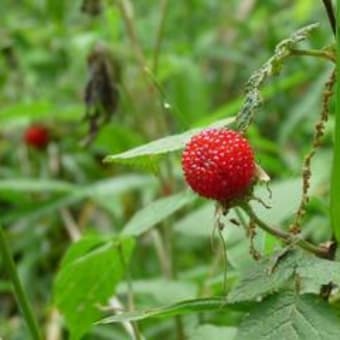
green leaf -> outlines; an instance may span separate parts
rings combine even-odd
[[[305,256],[298,264],[296,272],[297,276],[302,279],[300,279],[300,291],[306,293],[319,293],[321,286],[327,284],[331,282],[339,287],[340,285],[340,263],[338,262],[328,260],[319,258],[314,256]]]
[[[187,299],[194,299],[197,293],[197,285],[190,281],[180,280],[169,280],[161,278],[155,278],[157,279],[139,280],[134,280],[133,285],[133,292],[139,296],[143,295],[147,296],[148,300],[148,304],[154,302],[161,304],[170,304]],[[118,294],[126,294],[128,289],[127,284],[121,283],[117,289]]]
[[[247,301],[253,301],[278,291],[283,288],[288,286],[293,283],[293,279],[298,280],[300,293],[319,293],[322,285],[325,285],[331,282],[340,287],[340,263],[319,258],[302,251],[289,251],[280,257],[280,252],[273,256],[264,258],[251,268],[247,268],[241,276],[241,279],[231,291],[227,298],[228,303]]]
[[[340,329],[340,320],[329,305],[318,297],[311,295],[298,296],[290,292],[275,295],[267,299],[250,310],[250,314],[241,324],[236,336],[236,340],[252,340],[256,339],[277,340],[291,340],[296,339],[321,340],[335,340],[339,339]]]
[[[61,268],[55,280],[54,294],[57,307],[64,316],[67,325],[70,330],[72,339],[78,339],[90,329],[93,322],[101,316],[100,306],[106,304],[108,300],[115,292],[115,288],[122,278],[124,273],[124,267],[121,256],[124,255],[124,261],[128,261],[132,252],[134,245],[133,239],[128,238],[112,239],[108,241],[98,236],[86,237],[71,246],[64,258]]]
[[[216,339],[231,340],[235,337],[237,329],[234,327],[224,327],[207,324],[203,325],[201,325],[197,327],[193,333],[189,336],[189,340],[197,340]]]
[[[223,311],[223,309],[228,307],[223,297],[216,297],[212,298],[207,298],[192,300],[183,301],[178,303],[163,307],[142,311],[129,312],[107,317],[97,322],[99,324],[105,324],[128,321],[135,321],[147,319],[152,318],[168,318],[173,316],[218,309],[218,310]]]
[[[197,198],[194,194],[188,192],[184,192],[167,197],[159,199],[153,202],[148,205],[143,209],[138,211],[131,219],[127,224],[121,234],[130,235],[137,236],[147,231],[155,225],[174,213]]]
[[[16,178],[14,179],[6,179],[0,180],[0,192],[3,191],[29,192],[67,192],[72,190],[75,187],[70,183],[63,181],[48,179],[23,178]]]
[[[77,187],[68,194],[58,198],[50,200],[47,202],[36,204],[29,206],[27,205],[21,210],[1,216],[0,218],[5,224],[20,218],[25,218],[26,221],[32,221],[43,216],[54,212],[63,207],[72,205],[86,198],[91,198],[95,200],[105,197],[120,194],[127,191],[148,186],[155,182],[154,178],[150,176],[136,175],[130,174],[132,175],[124,175],[110,179],[106,179],[98,181],[83,187]]]
[[[122,162],[136,158],[144,157],[149,156],[160,155],[179,150],[185,147],[185,144],[189,141],[192,136],[196,134],[205,128],[196,128],[180,134],[169,136],[146,144],[119,154],[107,156],[104,160],[104,162]],[[230,124],[235,120],[232,118],[226,118],[209,125],[209,127],[222,127]]]
[[[241,275],[241,278],[237,285],[232,289],[227,298],[228,303],[232,303],[244,301],[254,301],[264,296],[277,291],[281,288],[286,285],[288,281],[293,275],[297,260],[298,254],[294,252],[289,252],[282,259],[278,259],[275,264],[275,257],[267,257],[248,269]]]
[[[195,209],[193,209],[186,215],[175,223],[174,228],[175,232],[181,235],[185,235],[191,237],[202,237],[209,238],[212,233],[214,222],[214,215],[215,207],[212,202],[208,202],[203,205]]]

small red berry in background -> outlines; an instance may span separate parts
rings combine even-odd
[[[36,124],[37,125],[32,125],[26,129],[25,133],[24,134],[24,139],[26,144],[37,149],[43,149],[48,145],[49,141],[49,132],[47,128],[45,126]]]
[[[224,205],[230,205],[234,201],[241,199],[249,193],[255,180],[256,173],[256,169],[253,150],[247,140],[238,132],[229,129],[221,128],[211,128],[203,131],[192,137],[186,146],[182,156],[182,165],[186,181],[193,190],[201,196],[219,201]]]

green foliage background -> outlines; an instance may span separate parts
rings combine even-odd
[[[84,339],[129,339],[125,328],[109,321],[91,328],[91,323],[109,314],[101,312],[109,304],[109,297],[115,295],[125,308],[129,303],[128,282],[132,281],[135,309],[140,310],[174,304],[175,312],[169,307],[154,311],[162,317],[158,321],[138,314],[121,320],[142,320],[138,326],[146,339],[180,339],[182,329],[189,339],[233,339],[239,326],[238,340],[252,339],[246,329],[254,329],[254,334],[262,334],[255,326],[262,313],[271,317],[271,307],[281,308],[284,295],[273,295],[262,305],[254,305],[256,294],[249,300],[245,296],[233,306],[215,308],[222,304],[224,267],[217,240],[212,252],[210,240],[214,224],[214,206],[212,202],[199,199],[186,189],[180,167],[180,149],[194,132],[206,125],[231,123],[242,104],[245,82],[272,54],[277,43],[301,27],[317,21],[321,25],[302,46],[321,48],[331,43],[333,38],[321,1],[249,0],[170,0],[167,6],[160,52],[155,54],[158,27],[161,15],[161,1],[140,0],[134,2],[135,17],[133,21],[144,57],[153,75],[143,72],[124,25],[124,21],[115,1],[103,1],[103,12],[96,18],[80,11],[82,1],[30,0],[17,1],[1,0],[0,7],[0,221],[5,227],[23,283],[45,335],[50,334],[52,325],[57,325],[60,339],[67,339],[71,329],[74,339],[86,332]],[[256,152],[257,161],[271,177],[272,208],[268,210],[258,205],[253,205],[258,214],[271,224],[287,228],[299,203],[301,192],[301,170],[303,157],[310,148],[314,124],[321,111],[322,91],[332,66],[319,58],[291,57],[278,75],[269,80],[263,88],[264,102],[247,134]],[[84,148],[79,144],[87,132],[83,94],[89,76],[86,63],[87,55],[96,43],[107,44],[122,68],[119,107],[111,122],[104,127],[91,145]],[[334,118],[331,114],[321,148],[313,162],[311,198],[304,221],[303,235],[316,244],[330,240],[331,230],[328,213]],[[227,292],[238,287],[242,273],[257,264],[249,253],[249,242],[243,229],[230,222],[237,212],[232,211],[224,220],[227,252]],[[12,288],[0,261],[0,339],[28,339],[28,332],[12,294]],[[311,324],[330,323],[329,333],[316,334],[323,339],[335,339],[336,327],[331,322],[336,316],[315,296],[294,297],[287,291],[288,308],[301,308]],[[31,150],[23,141],[24,130],[35,121],[49,126],[52,141],[46,151]],[[255,248],[263,255],[271,255],[280,243],[259,230],[254,241]],[[120,153],[163,137],[160,144],[144,146],[152,156],[143,154],[143,148],[133,150],[133,162],[121,154],[117,163],[103,164],[104,157]],[[316,339],[305,330],[298,316],[287,333],[270,333],[270,339],[291,339],[295,329],[301,330],[301,339]],[[73,303],[85,299],[84,306],[91,316],[72,319]],[[92,283],[102,279],[104,285],[97,295],[90,296]],[[266,188],[258,187],[255,194],[269,202]],[[72,317],[64,323],[56,311],[56,306]],[[269,326],[283,321],[279,318],[263,326],[263,333],[274,332]],[[326,279],[314,285],[329,283]],[[126,260],[121,261],[121,248]],[[83,240],[71,247],[83,235]],[[323,313],[330,316],[317,319]],[[156,57],[159,65],[153,68]],[[243,319],[251,311],[251,318]],[[305,293],[316,293],[316,288]]]

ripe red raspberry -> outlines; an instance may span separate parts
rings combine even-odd
[[[49,132],[47,128],[41,125],[32,125],[26,129],[24,136],[24,139],[26,144],[33,147],[37,149],[44,149],[47,145],[49,141]]]
[[[203,131],[192,137],[186,146],[182,156],[182,165],[186,180],[190,187],[201,196],[219,201],[225,205],[229,205],[235,200],[242,199],[250,190],[255,178],[255,164],[253,151],[247,140],[238,132],[232,130],[221,128],[211,128]]]

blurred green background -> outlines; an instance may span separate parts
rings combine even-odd
[[[63,255],[77,233],[118,233],[138,210],[156,199],[185,188],[180,170],[179,155],[174,155],[161,161],[159,173],[155,176],[149,170],[119,165],[103,165],[102,160],[106,155],[120,152],[155,139],[236,115],[242,103],[245,82],[273,53],[276,44],[304,25],[319,21],[320,25],[305,45],[320,48],[332,42],[332,35],[321,1],[251,0],[170,0],[166,9],[160,52],[155,54],[158,28],[161,15],[161,1],[139,0],[134,2],[134,23],[141,49],[147,64],[154,73],[152,77],[143,72],[126,30],[122,16],[114,1],[102,1],[102,12],[95,16],[80,10],[84,1],[48,0],[0,0],[0,221],[7,229],[21,276],[42,325],[48,328],[55,320],[52,296],[53,279]],[[315,121],[320,113],[323,87],[331,68],[326,62],[306,57],[296,57],[289,60],[280,74],[265,84],[263,91],[265,101],[248,133],[257,155],[257,160],[272,178],[273,201],[271,210],[259,209],[261,216],[274,224],[288,225],[298,204],[301,187],[300,175],[303,156],[309,149]],[[192,205],[167,219],[158,227],[165,239],[165,251],[172,255],[173,274],[169,277],[164,269],[153,232],[142,234],[131,262],[137,308],[222,293],[223,265],[210,267],[217,255],[211,252],[209,242],[213,224],[213,203],[197,199]],[[88,124],[83,118],[85,114],[84,91],[89,75],[86,59],[90,52],[99,43],[108,47],[121,69],[119,105],[110,122],[102,128],[94,142],[84,148],[80,142],[87,134]],[[330,116],[323,145],[313,164],[312,196],[305,222],[305,232],[312,241],[321,242],[330,236],[327,213],[333,120]],[[28,335],[12,294],[8,279],[0,266],[0,339],[27,339]],[[237,277],[239,269],[251,264],[247,242],[241,230],[232,225],[226,232],[231,282]],[[34,150],[23,142],[24,131],[31,123],[43,123],[50,129],[51,142],[46,150]],[[237,325],[240,315],[231,312],[221,315],[214,313],[201,316],[201,321],[222,326],[212,330],[227,339]],[[174,320],[142,324],[142,329],[147,339],[173,339]],[[86,339],[126,339],[123,328],[116,326],[96,327]],[[202,339],[208,328],[196,328],[198,317],[186,317],[185,326],[192,339]],[[275,244],[274,240],[258,235],[256,244],[261,252],[268,252]],[[124,301],[126,289],[122,282],[118,292]],[[267,199],[265,189],[259,188],[258,195]],[[171,236],[167,235],[163,228],[172,228]]]

